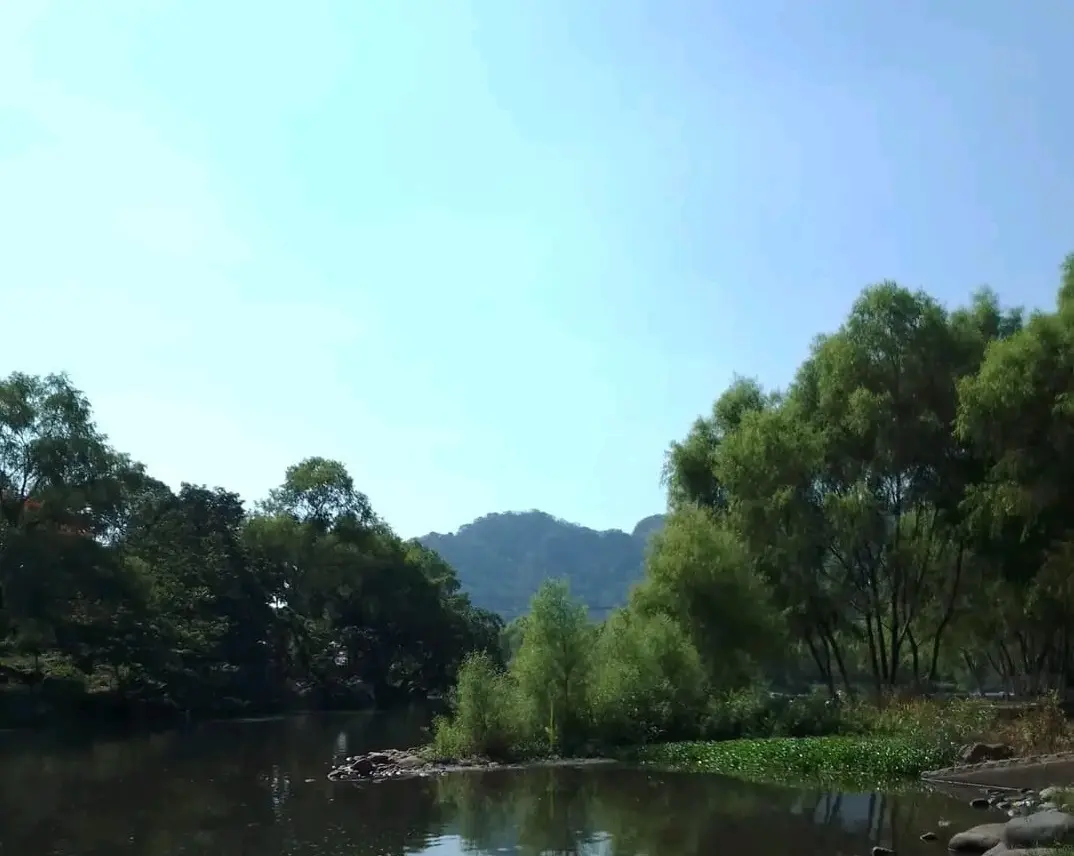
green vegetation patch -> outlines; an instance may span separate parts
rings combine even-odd
[[[830,736],[826,737],[750,739],[717,742],[707,741],[683,742],[649,746],[637,750],[637,761],[689,771],[718,773],[757,781],[776,781],[782,783],[822,782],[871,787],[886,787],[919,775],[926,770],[942,767],[952,762],[957,753],[955,746],[941,746],[895,737]]]

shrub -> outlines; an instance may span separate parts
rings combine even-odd
[[[1074,730],[1063,709],[1057,694],[1052,692],[1010,721],[997,723],[993,730],[994,739],[1010,744],[1023,754],[1045,753],[1069,750],[1074,746]]]
[[[721,695],[711,701],[701,730],[704,737],[711,740],[726,740],[780,736],[802,737],[852,733],[860,730],[845,706],[821,693],[815,693],[802,697],[789,697],[755,688]]]
[[[996,707],[988,702],[976,699],[953,699],[942,702],[923,698],[890,702],[879,707],[859,706],[858,713],[868,730],[882,734],[900,735],[907,738],[939,744],[963,744],[974,739],[986,739],[993,732],[997,719]]]
[[[596,650],[589,703],[595,731],[603,742],[617,745],[646,743],[655,739],[675,739],[696,735],[705,700],[705,668],[696,649],[677,624],[665,616],[645,616],[620,609],[601,628]]]
[[[434,723],[433,753],[439,758],[456,759],[481,755],[496,758],[508,757],[520,737],[514,706],[514,689],[509,676],[498,669],[487,653],[479,652],[469,656],[460,668],[457,683],[450,700],[452,711],[451,716],[437,718]]]

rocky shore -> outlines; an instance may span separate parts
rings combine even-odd
[[[449,765],[431,762],[422,756],[418,750],[387,749],[370,752],[346,758],[343,763],[333,768],[328,774],[329,781],[376,781],[428,775],[446,772],[456,769],[492,768],[500,766],[486,759],[471,759],[455,762]]]
[[[1046,856],[1057,847],[1074,845],[1074,790],[1053,786],[1036,791],[1027,788],[1016,792],[989,790],[969,801],[973,807],[1000,812],[1008,816],[1007,820],[980,824],[953,835],[948,842],[948,850],[958,854],[998,856]],[[936,840],[935,833],[924,833],[922,840]]]
[[[329,780],[340,782],[375,782],[467,771],[519,769],[537,766],[588,766],[614,764],[612,760],[595,758],[575,759],[552,759],[520,764],[506,764],[479,757],[452,760],[447,762],[430,761],[416,749],[386,749],[349,757],[341,764],[333,768],[328,774]]]

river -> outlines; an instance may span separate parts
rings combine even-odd
[[[372,748],[403,747],[420,742],[423,717],[417,712],[403,715],[313,715],[255,721],[207,723],[179,731],[108,738],[0,732],[0,855],[5,856],[209,856],[371,856],[375,854],[614,854],[618,856],[693,856],[731,850],[766,856],[867,856],[872,844],[892,845],[900,856],[939,856],[946,835],[985,819],[963,803],[933,794],[824,793],[745,783],[713,775],[655,772],[615,767],[462,773],[434,778],[360,785],[328,782],[324,776],[334,760]],[[918,839],[924,830],[937,830],[942,841],[928,844]],[[950,830],[937,825],[942,819],[953,822]]]

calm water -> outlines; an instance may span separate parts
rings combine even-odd
[[[917,836],[942,818],[967,826],[987,819],[960,802],[934,795],[831,794],[753,785],[708,775],[651,773],[628,769],[538,769],[524,772],[468,773],[428,779],[360,785],[329,783],[324,776],[333,760],[371,748],[412,745],[420,739],[419,716],[309,716],[265,721],[207,724],[188,731],[59,745],[55,738],[0,733],[0,853],[5,856],[170,854],[363,856],[367,854],[554,853],[685,856],[742,849],[760,856],[865,856],[875,842],[894,846],[900,856],[943,853],[942,844],[922,844]]]

